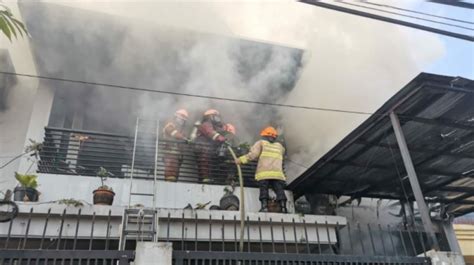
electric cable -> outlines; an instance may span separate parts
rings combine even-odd
[[[10,72],[0,71],[0,74],[11,75],[41,79],[46,80],[59,81],[73,83],[78,83],[82,84],[117,88],[137,91],[167,94],[178,96],[182,96],[200,98],[224,101],[243,103],[263,105],[278,107],[283,107],[299,109],[333,112],[353,114],[362,115],[375,115],[386,116],[386,114],[380,114],[368,112],[360,111],[347,110],[331,108],[316,107],[299,105],[284,104],[267,102],[259,101],[255,101],[243,99],[229,98],[205,95],[178,92],[158,90],[144,88],[110,84],[77,80],[43,76]]]
[[[0,169],[3,169],[4,168],[11,163],[17,159],[31,152],[32,151],[28,151],[23,153],[22,153],[14,157],[13,158],[2,165],[1,164]]]
[[[471,42],[474,42],[474,36],[459,33],[442,29],[437,28],[415,23],[386,16],[384,16],[373,13],[363,11],[352,8],[348,8],[341,5],[335,5],[324,2],[317,0],[300,0],[301,2],[334,11],[353,15],[365,18],[384,22],[396,25],[407,27],[424,31],[432,33],[446,36],[454,38]]]
[[[471,28],[458,25],[429,19],[424,18],[416,16],[402,14],[395,12],[385,10],[366,6],[357,4],[345,2],[341,0],[337,2],[342,4],[354,6],[367,9],[376,11],[395,15],[414,19],[433,23],[449,26],[463,29],[468,30],[474,31],[474,28]]]
[[[385,4],[380,4],[367,1],[363,0],[359,1],[365,4],[368,4],[381,7],[389,8],[402,11],[418,14],[429,16],[442,19],[449,20],[462,23],[474,25],[474,22],[447,17],[436,15],[424,12],[407,9],[394,6]]]

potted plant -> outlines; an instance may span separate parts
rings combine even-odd
[[[104,183],[110,175],[112,174],[105,169],[106,168],[100,167],[99,172],[98,170],[97,175],[101,180],[101,186],[95,190],[93,192],[93,204],[96,205],[112,205],[115,194],[112,189],[112,188],[104,184]]]
[[[239,210],[239,203],[240,205],[239,198],[235,195],[233,194],[235,189],[235,182],[229,187],[225,187],[224,190],[225,194],[224,195],[220,200],[219,206],[220,210],[236,211]]]
[[[37,178],[37,176],[33,174],[21,174],[17,172],[15,172],[15,177],[19,183],[19,186],[15,187],[14,192],[14,200],[17,201],[30,201],[34,202],[38,201],[39,195],[39,193],[36,189],[38,185]]]

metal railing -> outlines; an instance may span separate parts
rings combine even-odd
[[[38,172],[43,173],[95,176],[100,167],[104,167],[116,178],[129,178],[132,172],[132,162],[134,142],[133,137],[106,133],[46,127],[45,131],[44,146],[40,154],[40,160],[38,164]],[[158,150],[155,150],[156,139],[151,135],[144,134],[137,142],[135,160],[133,171],[133,178],[144,179],[153,179],[155,164],[155,151],[157,151],[157,180],[164,180],[164,174],[165,168],[164,159],[167,154],[172,154],[174,147],[181,150],[179,157],[181,163],[179,171],[178,181],[197,183],[202,181],[198,173],[198,155],[200,146],[196,144],[189,144],[182,142],[170,141],[159,139]],[[226,151],[225,156],[218,156],[216,146],[205,146],[211,150],[209,161],[210,184],[218,184],[225,185],[238,180],[232,157]],[[254,177],[256,163],[252,163],[242,166],[245,187],[257,187]],[[243,153],[239,148],[233,148],[238,153]]]
[[[1,223],[0,228],[0,264],[55,264],[114,265],[128,265],[135,257],[134,251],[129,250],[121,251],[117,250],[117,240],[110,238],[111,221],[112,217],[110,212],[99,220],[94,212],[90,219],[85,219],[81,214],[81,208],[72,213],[64,209],[59,220],[54,220],[51,208],[47,212],[36,215],[32,207],[25,218],[16,218],[7,223]],[[80,230],[88,230],[88,236],[79,235]],[[66,230],[75,230],[72,234]]]
[[[311,221],[307,218],[300,220],[280,214],[271,217],[264,221],[254,215],[245,217],[244,247],[243,253],[267,253],[337,255],[401,257],[415,257],[421,255],[429,250],[427,233],[420,228],[374,224],[350,224],[328,223],[328,221]],[[15,219],[7,223],[0,224],[0,249],[9,249],[22,250],[26,249],[49,250],[118,250],[121,216],[119,212],[105,211],[101,209],[97,212],[93,209],[72,208],[66,207],[62,211],[56,207],[35,211],[32,206],[28,213],[22,213]],[[240,252],[238,245],[240,230],[237,211],[233,217],[231,212],[185,210],[180,214],[160,214],[159,221],[158,240],[164,242],[173,242],[173,250],[187,252]],[[129,238],[125,249],[133,250],[137,241],[147,240],[140,236]],[[137,220],[144,231],[148,231],[151,223],[143,223]]]

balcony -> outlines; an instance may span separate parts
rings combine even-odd
[[[157,180],[164,180],[164,157],[167,153],[166,146],[170,144],[179,144],[183,150],[182,162],[178,182],[201,183],[197,168],[197,160],[196,145],[160,139],[157,140],[155,135],[145,134],[137,139],[134,164],[132,169],[134,145],[134,137],[130,136],[96,132],[47,127],[45,130],[44,147],[40,154],[40,160],[38,166],[38,173],[70,175],[95,176],[100,167],[106,168],[112,174],[111,178],[130,178],[133,171],[133,178],[148,180],[154,179],[155,171]],[[218,156],[217,151],[211,157],[209,164],[211,182],[205,184],[227,185],[234,181],[239,182],[231,155],[227,151],[224,156]],[[245,187],[257,187],[254,177],[256,163],[252,163],[242,166]],[[242,153],[237,147],[233,150],[238,154]]]
[[[40,202],[46,202],[72,198],[92,203],[92,192],[102,183],[96,175],[100,167],[106,168],[112,175],[105,183],[116,192],[113,206],[143,205],[147,207],[154,207],[182,209],[188,205],[195,206],[196,204],[209,202],[208,206],[219,205],[220,199],[225,193],[224,189],[230,185],[238,185],[238,178],[235,165],[231,156],[228,151],[223,158],[215,154],[211,157],[209,166],[211,182],[203,183],[198,174],[196,148],[194,144],[181,143],[156,139],[156,134],[140,134],[137,138],[135,149],[135,160],[133,159],[134,149],[134,137],[114,134],[57,128],[45,128],[44,146],[40,154],[40,159],[38,163],[39,189],[41,193]],[[166,145],[172,143],[178,143],[183,147],[183,157],[177,182],[164,181],[164,164],[163,159],[167,152]],[[245,208],[250,212],[257,212],[260,206],[258,197],[259,193],[254,176],[257,163],[250,163],[242,167],[245,190]],[[129,200],[129,193],[156,194],[156,203],[144,196],[135,196]],[[294,212],[293,197],[291,191],[286,191],[289,211]],[[156,188],[152,184],[156,174],[157,183]],[[130,188],[132,172],[133,174],[133,189]],[[237,186],[234,194],[240,194]],[[237,154],[242,151],[235,148]]]

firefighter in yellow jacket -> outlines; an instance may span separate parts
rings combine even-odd
[[[235,162],[238,164],[245,164],[250,161],[259,159],[256,171],[255,177],[258,182],[260,190],[259,200],[261,201],[261,207],[260,212],[268,212],[269,189],[271,187],[277,195],[276,199],[278,202],[283,213],[287,213],[286,203],[287,199],[284,190],[286,183],[286,178],[283,171],[283,158],[285,151],[284,146],[276,141],[278,134],[274,127],[266,127],[261,133],[262,139],[258,141],[253,145],[248,154],[239,157]]]

